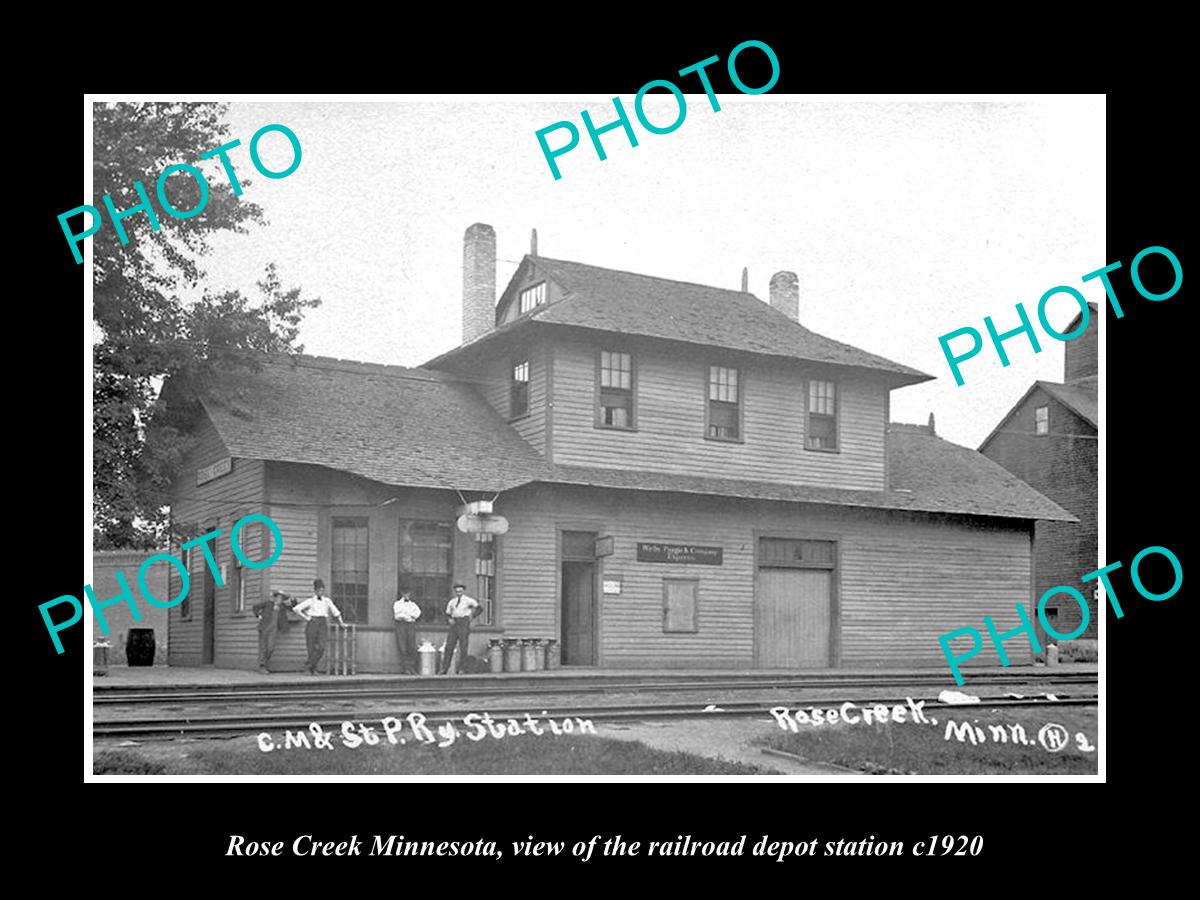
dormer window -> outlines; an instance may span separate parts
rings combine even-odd
[[[543,281],[521,291],[519,295],[519,313],[523,314],[528,312],[537,306],[545,303],[547,295],[547,283]]]
[[[836,382],[811,380],[808,384],[806,449],[835,451],[838,445]]]
[[[631,429],[635,428],[634,413],[634,373],[631,353],[604,350],[599,354],[597,427],[602,427]]]

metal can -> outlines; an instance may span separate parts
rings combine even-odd
[[[418,648],[419,666],[419,674],[423,676],[432,676],[437,674],[438,668],[438,651],[430,642],[426,641]]]
[[[545,656],[546,668],[549,670],[555,670],[560,668],[561,664],[561,648],[557,639],[546,639]]]
[[[534,671],[538,669],[536,655],[537,645],[541,642],[537,638],[527,638],[522,641],[521,651],[522,661],[522,671]]]
[[[504,671],[504,647],[501,639],[489,639],[488,646],[488,652],[489,668],[492,673],[500,673]]]
[[[504,656],[505,660],[504,667],[504,671],[509,672],[517,672],[521,671],[521,664],[522,658],[521,643],[519,639],[511,638],[504,639]]]

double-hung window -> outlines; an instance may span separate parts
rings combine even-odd
[[[836,383],[831,381],[810,380],[808,383],[806,448],[812,450],[836,450],[838,446],[837,405],[837,396]]]
[[[510,418],[516,418],[526,415],[529,411],[529,394],[530,364],[528,359],[521,359],[513,362],[511,371],[510,392]]]
[[[330,596],[342,614],[344,621],[364,624],[368,623],[369,605],[368,594],[369,588],[368,521],[367,517],[334,517],[332,521],[331,572],[332,586]]]
[[[1049,413],[1048,406],[1040,406],[1035,409],[1035,435],[1049,435]]]
[[[739,440],[741,436],[740,419],[740,396],[739,369],[721,366],[710,366],[708,382],[708,407],[707,436],[714,439]]]
[[[634,428],[634,374],[632,354],[624,352],[602,350],[600,354],[598,390],[599,394],[598,427]]]

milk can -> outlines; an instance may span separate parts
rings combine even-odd
[[[523,671],[534,671],[538,668],[537,664],[537,647],[540,642],[539,639],[533,638],[522,639],[521,651],[522,663],[521,667]]]
[[[489,668],[492,673],[500,673],[504,671],[504,647],[501,639],[489,639],[488,644],[488,654]]]
[[[437,674],[437,659],[438,651],[428,640],[424,640],[418,649],[419,663],[419,674],[423,676],[431,676]]]
[[[546,668],[549,670],[555,670],[560,668],[561,662],[561,649],[559,643],[556,639],[547,639],[545,643],[545,656]]]
[[[1047,666],[1057,666],[1059,663],[1059,647],[1055,644],[1049,644],[1046,653],[1046,662]]]
[[[517,672],[521,671],[521,664],[522,656],[521,643],[519,639],[507,638],[504,641],[504,672]]]
[[[539,671],[546,669],[546,649],[544,641],[537,639],[534,644],[534,670]]]

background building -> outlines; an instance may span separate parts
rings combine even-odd
[[[1097,636],[1097,588],[1083,589],[1081,576],[1098,568],[1098,395],[1097,306],[1089,304],[1089,322],[1083,335],[1065,344],[1064,383],[1036,381],[979,447],[979,451],[1076,516],[1078,522],[1038,521],[1035,534],[1034,599],[1056,585],[1078,586],[1089,600],[1090,621],[1084,637]],[[1077,605],[1061,595],[1047,605],[1047,615],[1059,633],[1070,633],[1078,627],[1082,614]],[[1064,332],[1072,332],[1081,323],[1082,311]]]
[[[145,602],[138,602],[137,607],[142,616],[141,621],[134,621],[127,603],[117,603],[103,609],[103,614],[110,630],[107,636],[102,635],[97,617],[93,616],[93,641],[106,639],[110,644],[108,659],[110,665],[124,665],[126,661],[125,648],[128,631],[131,627],[153,629],[155,636],[155,665],[167,664],[168,658],[168,611]],[[162,551],[112,550],[101,550],[93,552],[93,573],[92,586],[97,599],[106,599],[122,592],[114,574],[120,571],[137,596],[136,578],[141,564],[151,556]],[[165,599],[171,596],[167,591],[167,565],[160,564],[149,567],[145,577],[147,586],[156,597]]]

